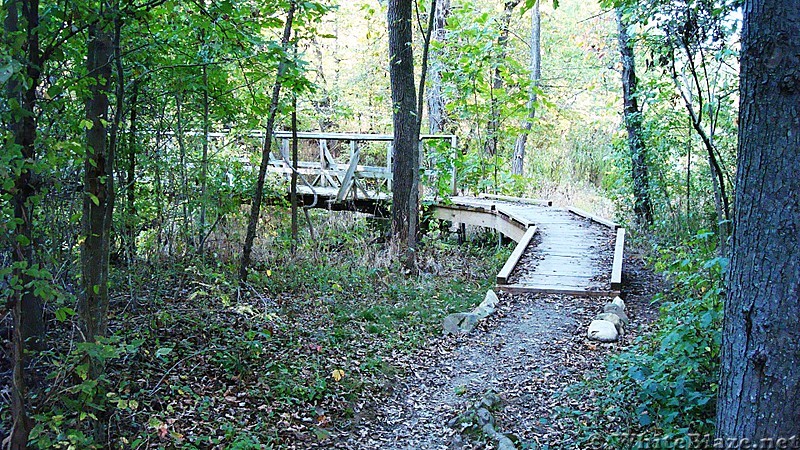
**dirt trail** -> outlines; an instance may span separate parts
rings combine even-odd
[[[655,308],[649,302],[652,292],[661,288],[653,274],[633,267],[627,299],[632,322],[627,333],[618,344],[597,344],[585,339],[586,328],[595,314],[602,309],[603,299],[553,295],[501,296],[501,308],[468,336],[440,338],[424,351],[409,358],[407,376],[397,383],[392,393],[380,405],[365,405],[365,409],[356,412],[357,424],[326,445],[333,448],[374,449],[417,449],[421,450],[486,448],[487,444],[479,435],[463,434],[447,424],[461,413],[490,389],[503,399],[502,409],[496,413],[498,431],[512,434],[528,445],[548,443],[551,448],[574,448],[563,436],[569,422],[553,419],[556,406],[581,408],[575,400],[559,395],[566,389],[602,367],[606,354],[617,352],[645,330],[655,314]]]

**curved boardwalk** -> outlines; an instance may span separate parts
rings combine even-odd
[[[464,197],[453,198],[454,205],[494,211],[526,225],[537,227],[529,242],[521,241],[524,248],[517,251],[518,255],[512,255],[513,269],[508,276],[498,276],[498,288],[511,292],[538,292],[583,295],[609,295],[614,293],[611,283],[611,278],[616,239],[615,224],[596,218],[589,218],[587,214],[573,210],[526,203]]]

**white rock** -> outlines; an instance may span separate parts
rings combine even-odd
[[[471,312],[478,317],[478,320],[482,320],[495,312],[499,300],[496,294],[492,290],[488,290],[485,298],[478,307],[477,307]]]
[[[603,320],[593,320],[588,329],[587,336],[589,339],[601,342],[613,342],[617,341],[619,335],[615,326],[610,322]]]
[[[623,329],[623,325],[621,319],[617,314],[611,313],[601,313],[596,316],[595,320],[604,320],[609,322],[613,324],[619,334],[622,334]]]
[[[482,305],[491,305],[492,307],[496,307],[499,303],[499,299],[495,292],[493,290],[489,289],[486,294],[485,298],[481,304]]]
[[[620,307],[620,308],[624,310],[626,307],[625,302],[618,296],[614,298],[611,303],[616,305]]]

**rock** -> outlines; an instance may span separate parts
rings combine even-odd
[[[473,330],[479,321],[479,317],[473,313],[454,313],[454,314],[447,315],[443,321],[444,334],[466,334]]]
[[[627,326],[629,324],[629,320],[623,309],[621,309],[617,304],[609,303],[604,306],[604,313],[611,313],[616,315],[619,317],[623,324]]]
[[[488,290],[484,299],[479,306],[475,308],[472,312],[473,314],[477,315],[479,320],[483,319],[494,313],[499,302],[499,300],[497,296],[493,290]]]
[[[497,450],[516,450],[516,447],[511,439],[501,433],[497,432],[491,424],[486,424],[482,427],[482,431],[488,436],[492,438],[497,441]]]
[[[483,427],[484,425],[488,424],[494,427],[495,419],[491,412],[485,408],[479,408],[476,412],[477,417],[479,426]]]
[[[602,313],[597,315],[595,319],[598,320],[602,320],[607,321],[613,324],[619,334],[622,334],[622,330],[623,326],[622,322],[620,318],[617,314],[611,313]]]
[[[615,326],[610,322],[603,320],[593,320],[588,329],[587,336],[589,339],[601,342],[613,342],[617,341],[619,335]]]
[[[492,307],[496,307],[499,303],[499,299],[496,294],[493,290],[489,289],[486,294],[485,298],[481,305],[491,305]]]
[[[626,307],[625,302],[621,299],[622,298],[618,296],[614,298],[611,303],[616,305],[620,307],[623,311]]]
[[[491,409],[501,404],[501,398],[497,394],[490,390],[485,394],[481,400],[480,404],[486,408]]]

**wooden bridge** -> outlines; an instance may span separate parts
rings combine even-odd
[[[612,296],[618,294],[622,287],[622,272],[625,229],[615,223],[575,208],[555,208],[551,202],[520,198],[489,195],[482,195],[478,198],[470,197],[451,197],[452,204],[439,204],[434,207],[435,217],[457,223],[493,228],[517,242],[516,247],[496,278],[497,288],[504,291],[516,293],[549,293],[592,296]]]
[[[441,177],[447,178],[452,196],[445,202],[435,202],[431,209],[435,218],[452,222],[455,227],[468,225],[492,228],[518,243],[496,279],[498,289],[515,293],[540,292],[570,295],[609,296],[619,293],[622,286],[622,270],[625,230],[615,223],[574,208],[554,208],[551,202],[503,196],[483,195],[476,197],[458,196],[456,166],[444,167],[434,165],[425,155],[423,141],[445,141],[454,158],[457,151],[457,137],[452,135],[421,135],[420,140],[420,161],[428,183],[441,183]],[[289,178],[294,171],[298,174],[297,192],[302,206],[338,210],[354,210],[382,216],[388,215],[392,184],[392,135],[372,134],[297,132],[297,139],[303,141],[301,161],[293,168],[290,152],[291,132],[279,131],[273,134],[279,149],[270,155],[269,171]],[[262,144],[265,135],[261,132],[250,132],[246,137]],[[226,133],[210,133],[211,138],[227,138]]]
[[[517,242],[517,246],[497,277],[497,289],[515,293],[532,292],[558,293],[570,295],[609,296],[619,293],[622,286],[622,266],[625,230],[615,223],[574,208],[556,208],[549,202],[502,196],[483,195],[479,198],[457,196],[457,174],[453,165],[449,175],[452,195],[447,203],[435,203],[431,209],[435,218],[450,221],[456,226],[469,225],[492,228]],[[298,186],[298,194],[304,204],[332,209],[354,209],[366,212],[386,212],[392,184],[392,135],[329,133],[297,133],[298,139],[317,141],[319,151],[317,160],[299,162],[296,168],[291,168],[289,154],[291,132],[281,131],[274,135],[280,143],[278,156],[271,159],[269,170],[289,176],[295,169],[302,179]],[[380,165],[362,165],[362,156],[359,144],[365,142],[385,142],[385,157]],[[420,139],[420,161],[426,161],[423,149],[423,140],[446,140],[454,153],[457,148],[457,138],[451,135],[423,135]],[[331,154],[328,145],[332,140],[349,142],[349,154],[345,163]],[[423,165],[428,176],[437,176],[436,171]]]

